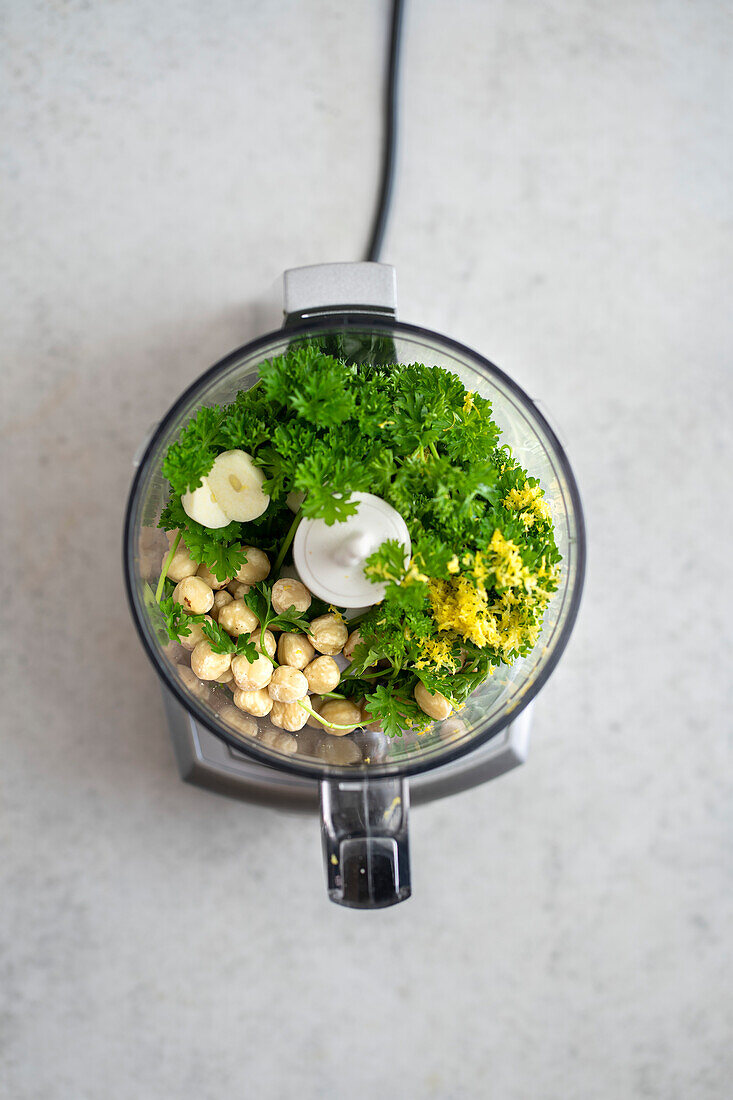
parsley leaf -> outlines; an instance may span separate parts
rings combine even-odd
[[[372,693],[366,695],[366,703],[365,708],[370,720],[379,720],[386,735],[391,738],[402,737],[405,728],[423,729],[429,724],[429,720],[412,699],[403,697],[384,685],[378,685]]]
[[[231,580],[246,561],[246,553],[238,542],[230,545],[223,538],[211,537],[215,533],[190,520],[184,532],[185,542],[193,558],[197,561],[206,565],[220,582]],[[230,537],[238,537],[240,524],[231,524],[216,531],[230,532]]]
[[[292,607],[268,620],[268,626],[274,626],[282,632],[291,633],[309,633],[310,624],[303,614]]]
[[[382,543],[366,560],[364,572],[373,583],[388,581],[400,582],[405,575],[406,570],[405,553],[405,546],[396,539],[390,539]]]
[[[337,369],[330,363],[322,366],[303,382],[301,390],[290,397],[290,405],[300,417],[317,425],[327,427],[339,425],[353,414],[355,406],[354,393],[342,389],[341,369]]]
[[[312,519],[322,519],[326,525],[331,526],[337,522],[341,522],[357,512],[357,504],[351,500],[348,495],[331,493],[326,486],[314,486],[305,498],[302,506],[303,514]]]
[[[241,537],[243,524],[233,522],[222,528],[208,529],[190,518],[184,510],[180,498],[172,495],[161,515],[159,526],[169,530],[180,529],[186,546],[195,561],[206,565],[220,581],[230,580],[246,561],[246,554],[237,540]]]
[[[257,582],[255,585],[251,586],[249,591],[244,594],[242,598],[247,606],[257,617],[261,624],[266,622],[271,611],[271,599],[268,587],[262,582]]]
[[[235,640],[214,621],[210,622],[203,622],[202,629],[209,641],[212,651],[223,654],[228,653],[235,655],[244,655],[251,663],[257,659],[258,651],[255,645],[251,640],[251,635],[247,633],[240,634]]]
[[[191,632],[190,627],[191,623],[204,623],[205,615],[189,615],[181,604],[174,601],[170,594],[160,600],[159,610],[163,618],[165,632],[172,641],[179,641],[183,637],[188,637]]]
[[[299,633],[308,634],[310,623],[303,613],[297,611],[293,606],[278,614],[273,608],[271,602],[271,587],[263,582],[258,582],[242,597],[248,607],[256,616],[260,623],[263,636],[265,630],[273,625],[282,632]]]
[[[348,668],[342,676],[349,679],[361,677],[362,673],[373,670],[373,667],[383,654],[365,642],[359,642],[354,648]]]
[[[174,494],[181,495],[200,486],[202,477],[208,473],[212,466],[217,453],[227,448],[218,445],[220,428],[225,414],[220,407],[202,407],[197,414],[186,426],[181,433],[178,440],[169,447],[162,468],[163,475],[169,480]]]
[[[311,518],[320,518],[329,526],[341,521],[356,513],[358,505],[350,499],[350,493],[347,487],[354,478],[350,475],[357,472],[355,465],[350,467],[346,460],[329,458],[327,454],[313,453],[304,457],[300,463],[293,479],[294,488],[306,494],[302,507],[303,514]],[[345,486],[341,492],[337,491],[340,485]]]

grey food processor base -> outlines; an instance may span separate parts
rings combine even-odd
[[[320,804],[320,781],[284,773],[253,760],[231,747],[197,723],[191,714],[177,702],[168,690],[163,688],[163,698],[179,772],[184,781],[233,798],[294,812],[317,812]],[[530,704],[516,719],[485,744],[462,758],[413,777],[409,781],[411,804],[417,805],[463,791],[501,775],[525,761],[528,753],[532,705]]]

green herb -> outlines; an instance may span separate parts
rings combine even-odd
[[[220,430],[225,413],[218,407],[202,407],[181,433],[178,441],[171,445],[164,460],[162,470],[164,476],[169,480],[174,494],[179,496],[200,486],[202,479],[210,470],[217,453],[226,448],[220,445]]]
[[[321,718],[320,714],[312,709],[303,699],[298,700],[298,705],[311,716],[317,718],[323,727],[329,729],[339,729],[350,730],[354,727],[350,725],[339,724],[327,721],[326,719]]]
[[[146,582],[143,587],[143,600],[149,616],[151,624],[154,630],[159,643],[163,646],[171,639],[168,628],[168,620],[162,611],[155,593],[150,584]],[[172,640],[178,640],[176,635]]]
[[[390,737],[401,737],[405,728],[411,728],[418,733],[427,726],[430,721],[417,705],[412,698],[408,698],[389,688],[379,684],[371,694],[367,694],[365,708],[370,720],[379,720],[386,735]]]
[[[210,622],[202,621],[202,630],[208,639],[212,651],[221,654],[244,655],[248,661],[253,662],[257,659],[258,651],[251,639],[250,633],[240,634],[235,640],[214,621]]]
[[[261,625],[262,644],[264,649],[264,636],[265,630],[273,626],[283,632],[298,633],[308,633],[310,625],[305,615],[291,607],[282,613],[274,612],[271,601],[271,587],[263,582],[258,582],[242,597],[246,604],[257,617]]]
[[[239,541],[242,524],[233,522],[223,528],[211,529],[205,527],[188,517],[183,508],[180,497],[172,495],[162,513],[159,525],[168,530],[178,529],[182,535],[187,549],[194,560],[207,566],[219,581],[226,581],[232,578],[246,561],[246,555]]]
[[[159,610],[163,618],[164,628],[169,638],[174,641],[179,641],[184,637],[188,637],[191,632],[190,626],[194,623],[204,623],[205,615],[189,615],[181,604],[173,600],[170,594],[159,602]]]
[[[158,604],[162,595],[167,574],[178,547],[181,537],[180,530],[176,535],[170,548],[169,552],[164,559],[161,572],[155,594],[155,599]]]
[[[491,666],[491,658],[487,655],[475,656],[470,664],[462,668],[457,672],[439,674],[427,669],[415,670],[415,675],[424,685],[431,694],[438,692],[449,698],[456,704],[462,704],[475,689],[481,685],[489,674]]]
[[[361,642],[354,649],[350,663],[342,678],[367,678],[362,675],[372,668],[380,658],[382,654],[371,648],[368,644]],[[371,676],[383,675],[383,673],[372,671]],[[351,626],[351,622],[347,625]]]
[[[205,614],[189,614],[181,604],[173,600],[172,593],[174,587],[170,581],[164,581],[166,594],[157,606],[158,620],[168,638],[176,642],[191,635],[191,624],[200,624],[203,632],[208,640],[212,650],[217,653],[244,654],[250,662],[256,660],[258,652],[248,633],[239,635],[237,639],[233,639],[216,621],[210,621]]]
[[[289,549],[303,516],[302,510],[299,510],[295,516],[282,542],[272,569],[273,575],[278,578],[285,556]]]

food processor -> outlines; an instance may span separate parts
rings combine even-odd
[[[124,572],[133,618],[145,649],[161,681],[165,710],[180,772],[185,780],[225,795],[279,808],[314,813],[320,809],[328,895],[336,903],[356,908],[381,908],[405,900],[410,894],[408,803],[428,802],[482,783],[523,762],[527,755],[531,705],[562,654],[576,618],[584,576],[585,540],[582,510],[575,478],[560,442],[537,405],[508,376],[481,355],[443,335],[396,320],[396,272],[387,264],[367,262],[317,265],[284,273],[284,326],[236,350],[207,371],[180,396],[140,449],[125,519]],[[541,637],[528,656],[494,670],[458,713],[418,734],[408,730],[394,739],[365,727],[341,739],[308,727],[295,734],[297,751],[281,752],[279,737],[266,719],[260,719],[257,736],[242,734],[220,714],[231,698],[222,686],[200,682],[182,660],[188,654],[159,631],[152,597],[167,542],[157,523],[170,491],[161,471],[164,455],[182,427],[203,405],[224,405],[258,381],[258,365],[304,340],[355,363],[422,363],[455,373],[467,388],[490,400],[503,443],[540,484],[552,514],[558,548],[562,556],[560,584],[546,611]]]

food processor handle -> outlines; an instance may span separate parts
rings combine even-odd
[[[406,900],[411,894],[408,833],[409,786],[406,779],[367,779],[357,781],[332,779],[320,782],[323,845],[329,898],[337,904],[360,909],[379,909]]]
[[[283,277],[284,328],[322,317],[339,315],[380,316],[394,319],[396,315],[396,271],[391,265],[371,262],[342,262],[309,266],[285,270]]]

